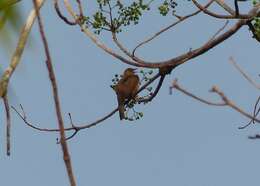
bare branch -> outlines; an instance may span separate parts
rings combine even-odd
[[[135,53],[138,48],[145,44],[146,44],[154,39],[171,28],[182,22],[187,19],[196,15],[210,6],[214,0],[212,0],[208,3],[201,9],[191,14],[181,17],[179,17],[179,20],[164,28],[159,31],[152,36],[140,43],[135,47],[132,53],[132,56],[135,56]]]
[[[6,116],[6,141],[7,139],[6,144],[6,152],[9,157],[10,155],[10,148],[11,146],[10,137],[11,123],[10,108],[7,95],[6,94],[3,98],[5,108]]]
[[[235,15],[235,12],[230,6],[226,4],[224,0],[216,0],[214,1],[218,4],[225,10],[232,15]]]
[[[180,91],[186,95],[193,98],[198,101],[204,103],[208,105],[217,106],[228,106],[235,110],[244,116],[252,120],[254,121],[252,122],[256,122],[260,123],[260,120],[256,118],[256,117],[260,111],[260,108],[258,109],[259,111],[255,112],[254,110],[254,114],[253,116],[249,114],[239,107],[228,98],[218,87],[214,86],[212,88],[210,91],[215,93],[219,95],[223,101],[223,103],[216,103],[206,100],[195,95],[184,89],[178,85],[177,80],[176,78],[173,82],[172,86],[170,87],[170,91],[172,91],[172,88],[174,88]],[[243,126],[245,127],[240,127],[238,128],[242,129],[248,126]],[[256,111],[256,107],[255,105],[255,109]],[[173,92],[169,92],[171,93]],[[259,102],[258,100],[257,102]]]
[[[255,104],[254,108],[253,117],[256,118],[260,111],[260,106],[257,110],[258,103],[259,105],[260,97],[260,96],[259,96]],[[253,119],[251,119],[249,123],[243,126],[239,127],[239,129],[244,129],[250,125],[255,123],[255,120]]]
[[[82,18],[84,15],[82,5],[81,0],[76,0],[78,4],[79,14],[80,17]]]
[[[118,110],[118,108],[116,108],[111,111],[111,112],[99,119],[91,123],[85,124],[80,124],[76,126],[74,123],[71,127],[63,129],[66,131],[75,131],[72,135],[74,136],[68,138],[70,139],[76,135],[74,133],[78,133],[80,130],[87,129],[93,127],[97,125],[114,115]],[[11,107],[18,115],[24,122],[26,125],[38,131],[45,132],[58,132],[61,130],[59,129],[55,129],[41,128],[36,126],[28,121],[24,110],[21,104],[20,107],[22,111],[22,113],[19,112],[15,107],[11,106]],[[152,83],[158,78],[161,76],[159,72],[158,74],[157,74],[153,77],[139,89],[137,93],[132,97],[134,97]],[[130,100],[128,100],[123,104],[127,104]],[[71,119],[71,123],[72,125],[72,121]]]
[[[109,48],[98,40],[90,31],[82,25],[78,25],[82,28],[81,29],[96,45],[109,54],[113,56],[123,62],[127,64],[139,67],[156,68],[162,67],[165,66],[171,66],[175,67],[182,64],[191,59],[203,54],[225,40],[230,37],[239,30],[242,26],[246,25],[248,20],[246,19],[241,19],[232,27],[228,30],[210,42],[206,42],[205,44],[198,48],[194,50],[189,51],[179,56],[165,61],[157,62],[151,62],[143,61],[139,63],[138,62],[129,60],[122,56],[116,53],[110,48]],[[260,4],[252,8],[247,15],[248,16],[250,20],[251,19],[258,14],[258,11],[260,7]],[[75,18],[73,19],[78,19],[72,8],[68,0],[64,0],[65,5],[70,14]]]
[[[225,29],[229,22],[228,19],[223,26],[216,32],[208,42],[210,42],[216,38],[219,33]]]
[[[232,65],[237,69],[248,82],[257,89],[260,89],[260,85],[253,81],[243,70],[235,61],[233,57],[230,57],[229,60]]]
[[[246,14],[241,14],[236,16],[234,11],[231,8],[226,8],[229,7],[229,6],[225,4],[223,0],[219,0],[217,1],[215,0],[216,2],[226,10],[231,9],[227,12],[230,12],[232,10],[232,11],[231,15],[227,15],[217,14],[213,12],[206,9],[202,10],[204,9],[203,8],[196,0],[192,0],[192,2],[193,2],[195,6],[197,6],[198,10],[199,9],[204,11],[203,12],[206,14],[213,17],[221,19],[238,19],[236,18],[243,19],[249,19],[250,17],[250,15]]]
[[[256,136],[248,136],[248,139],[254,139],[252,140],[256,139],[260,139],[260,135],[258,134],[254,135]]]
[[[137,66],[141,67],[145,65],[143,65],[139,64],[133,61],[127,59],[113,51],[111,48],[109,48],[98,40],[92,32],[87,28],[84,25],[80,24],[79,25],[81,29],[92,41],[93,42],[99,47],[109,54],[120,60],[125,63],[130,65]],[[77,16],[74,12],[68,0],[64,0],[65,7],[66,7],[68,11],[75,20],[77,20]]]
[[[0,85],[0,97],[1,97],[5,96],[7,89],[9,81],[12,75],[20,61],[22,55],[30,32],[33,24],[35,20],[36,16],[35,10],[33,9],[28,16],[25,24],[22,29],[17,46],[12,56],[12,58],[8,68],[6,69],[1,78]],[[42,6],[45,1],[46,0],[37,0],[37,2],[39,6],[39,8]]]
[[[61,13],[58,2],[58,0],[54,0],[54,7],[57,14],[66,24],[71,25],[77,25],[77,21],[71,21]]]
[[[236,0],[234,0],[235,10],[235,15],[238,16],[239,16],[239,10],[238,1]]]
[[[249,114],[242,109],[240,108],[234,103],[230,100],[228,98],[217,86],[213,86],[211,90],[213,92],[218,94],[226,104],[238,112],[246,117],[255,121],[259,123],[260,123],[260,120]]]
[[[147,97],[149,98],[138,100],[138,103],[145,102],[143,103],[147,103],[153,100],[156,96],[161,88],[162,85],[165,78],[165,75],[161,75],[160,79],[157,86],[155,90],[151,95],[152,96]]]
[[[194,58],[205,53],[206,52],[211,49],[218,45],[220,43],[227,39],[237,32],[240,28],[246,24],[246,20],[240,20],[233,26],[228,30],[214,39],[209,42],[208,40],[205,44],[198,48],[190,51],[175,58],[169,60],[159,64],[162,65],[170,65],[177,66],[182,64],[189,60]]]
[[[22,113],[19,112],[15,107],[11,106],[11,107],[18,115],[24,122],[25,124],[31,128],[32,128],[38,131],[45,132],[58,132],[61,130],[57,129],[41,128],[36,126],[36,124],[33,124],[27,120],[27,117],[23,108],[21,104],[20,107],[22,111]],[[84,126],[78,126],[78,127],[74,125],[74,126],[67,128],[64,129],[65,131],[78,130],[89,128],[90,128],[100,123],[110,117],[115,113],[117,112],[117,108],[110,112],[110,113],[99,119],[91,123],[83,125]]]
[[[59,130],[61,139],[61,145],[63,153],[63,158],[65,163],[68,176],[70,181],[70,185],[72,186],[76,186],[76,183],[73,172],[71,160],[68,148],[66,141],[64,126],[61,110],[58,92],[58,88],[57,86],[55,74],[52,64],[52,60],[50,54],[46,36],[45,35],[43,25],[38,7],[36,0],[33,0],[34,6],[34,7],[36,11],[41,38],[43,43],[46,57],[46,65],[49,73],[49,77],[51,82],[53,95],[55,106],[56,114],[58,121]]]
[[[191,97],[196,100],[205,104],[215,106],[227,106],[227,103],[217,103],[206,100],[195,95],[181,87],[178,83],[178,81],[176,78],[173,82],[171,87],[170,88],[170,94],[172,94],[172,90],[174,87],[177,91],[178,90],[184,94],[190,97]]]
[[[132,59],[137,63],[140,63],[141,64],[145,62],[141,59],[135,56],[134,56],[133,52],[132,54],[119,42],[117,38],[116,33],[112,32],[112,38],[113,40],[120,50],[124,52],[125,54],[126,55]]]
[[[11,107],[18,115],[24,122],[26,125],[38,131],[47,132],[57,132],[60,130],[56,129],[52,129],[42,128],[38,127],[33,124],[30,123],[27,119],[27,118],[26,114],[22,105],[20,103],[20,107],[22,111],[22,113],[19,112],[15,107],[11,106]]]

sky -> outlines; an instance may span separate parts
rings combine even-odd
[[[246,124],[249,120],[238,113],[227,107],[214,107],[205,105],[190,98],[175,90],[169,95],[169,88],[174,79],[178,78],[180,85],[195,94],[210,100],[221,101],[218,96],[208,91],[213,85],[217,85],[229,98],[251,114],[259,93],[252,85],[248,83],[228,61],[230,56],[257,82],[259,82],[259,53],[260,45],[252,38],[248,28],[244,27],[236,34],[206,54],[198,57],[176,68],[166,79],[158,95],[151,103],[138,106],[137,110],[144,112],[144,117],[140,120],[132,122],[119,120],[118,113],[95,127],[81,131],[72,139],[68,143],[77,185],[82,186],[88,185],[97,186],[106,185],[117,186],[148,185],[152,186],[165,185],[192,186],[231,186],[257,185],[259,181],[259,170],[260,140],[248,140],[248,135],[253,135],[259,133],[259,125],[254,125],[239,131],[238,126]],[[52,6],[52,1],[48,1],[41,11],[57,79],[64,121],[69,128],[69,118],[67,114],[71,113],[75,124],[82,125],[92,122],[108,113],[117,106],[115,92],[110,88],[111,82],[115,74],[120,74],[128,65],[124,64],[96,47],[78,28],[65,25],[57,16]],[[60,145],[56,144],[57,133],[50,133],[40,132],[26,126],[16,113],[12,111],[11,156],[7,157],[5,153],[5,122],[3,104],[0,108],[1,119],[0,138],[0,165],[1,185],[10,186],[20,185],[35,186],[62,186],[69,185]],[[37,26],[35,23],[30,40],[23,54],[21,63],[13,75],[10,87],[10,99],[11,105],[19,109],[19,103],[23,105],[29,121],[38,126],[46,128],[57,128],[57,123],[50,83],[44,61],[45,57]],[[138,51],[138,55],[148,60],[154,61],[172,58],[192,48],[198,47],[213,35],[220,28],[224,25],[225,21],[216,20],[202,14],[182,24],[162,35]],[[150,13],[144,15],[140,24],[134,27],[129,27],[123,32],[119,34],[119,39],[127,48],[132,49],[138,43],[173,21],[172,16],[164,17]],[[10,50],[0,46],[1,65],[5,68],[9,64],[16,41]],[[103,33],[98,38],[115,50],[120,52],[112,42],[110,33]],[[23,1],[19,3],[25,19],[32,6],[32,1]],[[179,14],[183,15],[193,8],[186,1],[179,10]],[[94,4],[83,3],[90,15],[94,12]],[[243,12],[248,10],[248,4],[241,2]],[[13,40],[17,41],[18,35],[13,34]],[[230,26],[235,22],[230,21]]]

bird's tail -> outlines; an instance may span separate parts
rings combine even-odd
[[[117,97],[118,101],[118,105],[119,113],[120,120],[123,120],[125,118],[124,111],[124,100],[120,98],[122,97],[118,96]]]

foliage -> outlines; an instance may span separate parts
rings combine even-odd
[[[162,3],[163,4],[159,6],[158,9],[161,15],[166,16],[169,12],[172,8],[172,14],[176,13],[175,12],[175,9],[178,4],[177,3],[175,0],[166,0]]]
[[[253,23],[254,28],[256,37],[259,38],[260,38],[260,18],[259,17],[255,17],[257,18],[254,18]],[[258,3],[260,3],[260,0],[253,0],[253,4],[254,6]]]
[[[150,9],[149,6],[150,3],[144,3],[143,0],[134,1],[129,5],[123,5],[120,0],[111,2],[111,0],[97,0],[98,6],[98,10],[92,17],[88,16],[84,17],[85,23],[87,27],[92,26],[92,27],[95,31],[96,34],[100,34],[101,31],[104,30],[115,32],[120,32],[122,31],[121,27],[124,27],[138,24],[140,19],[142,15],[144,10],[148,11]]]
[[[9,44],[11,40],[11,33],[10,31],[18,32],[19,30],[19,26],[22,20],[21,19],[22,16],[21,15],[19,8],[17,8],[15,4],[21,1],[19,0],[0,0],[0,39],[2,39],[5,46]]]
[[[84,17],[85,23],[87,27],[92,26],[96,34],[100,34],[101,31],[104,30],[115,32],[117,33],[122,31],[122,27],[124,27],[138,24],[144,12],[150,10],[150,4],[155,0],[151,0],[146,3],[142,0],[133,1],[131,4],[127,5],[123,4],[120,0],[115,1],[109,0],[97,0],[98,5],[99,9],[92,17],[88,16]],[[177,4],[176,0],[164,0],[162,4],[158,8],[159,12],[162,16],[166,16],[172,9],[172,15],[174,15]]]

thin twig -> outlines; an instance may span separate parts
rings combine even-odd
[[[109,118],[115,114],[118,110],[118,108],[116,108],[111,111],[111,112],[99,119],[91,123],[85,124],[80,124],[76,126],[74,123],[71,127],[63,129],[66,131],[74,131],[74,132],[72,137],[76,136],[74,134],[77,130],[78,131],[77,133],[81,130],[90,128],[95,126],[101,123]],[[38,131],[45,132],[59,132],[60,130],[61,129],[57,129],[41,128],[36,126],[27,120],[27,117],[23,108],[21,104],[20,107],[22,111],[22,113],[19,112],[15,107],[11,106],[11,107],[18,115],[24,122],[26,125]],[[160,73],[159,73],[154,76],[138,90],[138,92],[132,97],[134,97],[152,83],[158,78],[161,76]],[[127,104],[130,100],[128,100],[123,104]],[[69,139],[67,138],[71,139],[71,137],[66,138]]]
[[[58,2],[58,0],[55,0],[54,3],[54,7],[57,14],[66,24],[71,25],[75,25],[78,23],[76,21],[72,22],[74,21],[71,21],[61,13]]]
[[[255,104],[254,108],[253,117],[256,118],[260,111],[260,106],[257,111],[257,107],[258,105],[260,100],[260,96],[259,96]],[[255,123],[255,120],[253,119],[251,119],[249,123],[243,126],[238,127],[238,129],[245,129],[246,128],[253,123]]]
[[[35,126],[37,124],[31,124],[27,119],[27,117],[22,105],[20,103],[20,107],[22,111],[22,113],[19,112],[15,107],[11,106],[11,107],[24,122],[26,125],[38,131],[47,132],[57,132],[60,130],[56,129],[50,129],[42,128]]]
[[[32,128],[38,131],[45,132],[59,132],[60,130],[56,128],[55,129],[43,128],[37,127],[36,124],[33,124],[27,120],[27,115],[26,117],[25,112],[21,104],[20,107],[22,111],[22,113],[19,112],[15,107],[11,106],[11,107],[24,122],[25,124],[31,128]],[[76,130],[80,130],[93,127],[112,116],[113,114],[117,112],[117,109],[115,109],[103,117],[91,123],[82,125],[83,126],[76,126],[70,127],[63,129],[66,131]]]
[[[68,113],[68,114],[70,121],[71,127],[74,128],[74,131],[72,135],[68,137],[66,137],[66,141],[70,140],[71,139],[78,133],[80,129],[77,128],[74,124],[72,118],[71,113]],[[60,144],[61,141],[57,139],[57,144]]]
[[[248,136],[248,139],[253,139],[251,140],[260,139],[260,134],[257,134],[253,136]]]
[[[235,10],[235,15],[238,16],[239,16],[239,10],[238,1],[236,0],[234,0]]]
[[[220,32],[221,34],[221,30],[222,32],[226,27],[228,25],[229,21],[227,20],[223,26],[218,30],[217,31],[211,38],[208,42],[209,43],[217,37]]]
[[[78,4],[79,12],[79,16],[82,18],[84,15],[81,1],[80,0],[76,0]]]
[[[191,97],[196,100],[205,104],[215,106],[227,106],[227,104],[225,103],[217,103],[206,100],[197,96],[181,87],[178,83],[178,79],[175,79],[173,82],[171,87],[170,88],[170,94],[172,94],[172,90],[173,88],[177,90],[190,97]]]
[[[6,152],[9,157],[10,155],[11,144],[10,140],[11,136],[10,138],[11,122],[10,109],[7,95],[6,94],[3,98],[5,108],[6,116]]]
[[[235,61],[233,57],[230,57],[229,60],[232,65],[237,69],[248,82],[257,89],[260,89],[260,85],[253,81],[243,70]]]
[[[145,44],[146,44],[154,39],[171,28],[182,22],[187,19],[198,14],[199,13],[210,6],[214,0],[211,0],[210,2],[206,4],[203,8],[195,12],[185,16],[180,17],[179,20],[162,29],[156,33],[152,36],[145,40],[139,43],[134,49],[132,53],[132,56],[135,56],[135,53],[138,48]]]
[[[246,112],[242,109],[239,107],[234,103],[230,100],[229,99],[217,86],[213,86],[211,90],[213,92],[218,94],[227,105],[235,110],[246,117],[255,121],[259,123],[260,123],[260,120]]]
[[[50,81],[51,81],[53,96],[55,104],[56,115],[58,120],[58,124],[60,131],[61,145],[63,153],[63,158],[65,163],[68,176],[70,181],[70,185],[72,186],[76,186],[76,183],[73,172],[71,160],[68,147],[67,144],[65,135],[64,124],[62,116],[59,98],[58,91],[55,74],[53,67],[48,45],[46,37],[44,31],[43,25],[38,7],[36,0],[33,0],[34,6],[37,16],[38,20],[38,24],[42,41],[43,42],[45,54],[47,59],[46,60],[46,64],[49,74]]]
[[[165,75],[161,75],[160,79],[157,86],[155,90],[152,94],[152,95],[145,99],[138,100],[139,104],[140,103],[142,102],[147,103],[153,100],[156,96],[161,88],[162,85],[165,78]]]
[[[198,101],[204,103],[208,105],[217,106],[228,106],[235,110],[244,116],[250,119],[255,121],[256,122],[260,123],[260,120],[256,118],[256,115],[258,114],[254,114],[253,116],[246,112],[242,109],[239,107],[226,96],[217,86],[213,86],[211,90],[210,91],[219,95],[223,101],[223,103],[216,103],[209,101],[208,101],[197,96],[180,87],[177,82],[177,79],[173,81],[173,85],[170,87],[170,91],[173,87],[174,88],[180,91],[188,96],[193,98]]]

